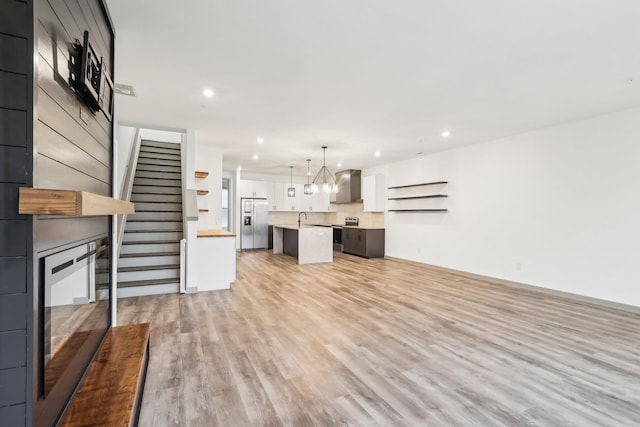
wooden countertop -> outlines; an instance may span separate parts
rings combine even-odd
[[[218,229],[211,229],[207,230],[199,230],[197,234],[197,238],[204,237],[236,237],[235,233],[232,233],[224,230]]]

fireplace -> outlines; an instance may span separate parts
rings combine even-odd
[[[101,237],[53,254],[48,255],[40,259],[39,341],[37,378],[38,394],[37,404],[41,410],[36,412],[36,418],[44,421],[58,418],[103,338],[110,325],[110,252],[109,239],[106,235]]]

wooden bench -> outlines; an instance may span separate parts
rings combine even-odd
[[[114,327],[109,330],[103,342],[63,415],[58,426],[132,426],[137,424],[149,355],[149,323]]]

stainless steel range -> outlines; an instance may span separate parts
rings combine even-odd
[[[342,235],[342,231],[343,225],[333,225],[333,243],[334,243],[333,247],[334,251],[343,252]],[[357,227],[359,224],[359,217],[346,217],[344,226]]]

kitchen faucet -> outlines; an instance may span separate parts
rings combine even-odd
[[[301,215],[305,214],[304,215],[306,221],[307,220],[307,216],[306,212],[301,212],[303,211],[299,212],[298,219],[298,227],[300,227],[301,223]]]

